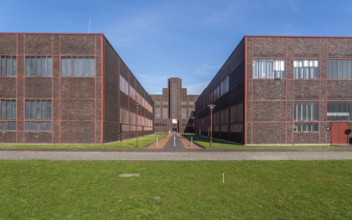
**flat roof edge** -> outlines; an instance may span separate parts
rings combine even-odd
[[[256,34],[251,34],[249,35],[244,35],[244,37],[259,37],[276,38],[352,38],[352,36],[328,36],[310,35],[259,35],[261,34],[255,35]]]
[[[60,35],[58,34],[65,35],[104,35],[104,33],[100,32],[90,32],[92,33],[84,32],[0,32],[0,34],[34,34],[51,35],[55,34]]]

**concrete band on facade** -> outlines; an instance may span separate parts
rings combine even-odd
[[[138,130],[140,135],[153,133],[154,104],[152,99],[126,65],[102,33],[90,34],[31,33],[0,33],[0,116],[0,142],[11,143],[103,143],[121,140],[135,136]],[[125,87],[123,92],[121,86]]]
[[[320,37],[278,36],[245,36],[206,88],[201,94],[196,102],[195,127],[196,133],[209,136],[210,115],[209,104],[217,105],[213,111],[213,137],[225,139],[245,144],[351,144],[352,112],[352,37]],[[307,68],[308,74],[303,73]],[[268,74],[271,68],[272,75]],[[263,71],[263,66],[268,69]]]

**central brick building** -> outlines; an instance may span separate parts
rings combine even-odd
[[[191,95],[187,94],[187,89],[182,87],[182,79],[175,77],[168,79],[168,87],[163,89],[161,94],[156,94],[150,95],[154,101],[155,116],[154,126],[155,124],[155,131],[164,132],[172,131],[181,132],[194,132],[194,118],[195,102],[199,95]]]
[[[103,143],[121,140],[135,136],[138,128],[140,135],[153,132],[153,101],[108,41],[103,34],[13,33],[0,33],[0,142],[10,143]]]
[[[215,104],[213,115],[213,136],[245,144],[344,144],[351,143],[352,109],[352,37],[331,37],[245,36],[243,39],[200,96],[196,103],[196,132],[209,136],[210,116],[209,104]]]

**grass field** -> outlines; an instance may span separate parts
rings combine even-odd
[[[238,161],[216,162],[148,162],[98,161],[0,161],[0,219],[352,219],[352,161]],[[127,178],[117,177],[120,173],[140,173],[141,177]],[[223,172],[225,177],[224,184],[222,177]]]
[[[116,142],[104,144],[26,144],[0,143],[0,148],[6,148],[11,147],[15,148],[143,148],[157,141],[157,137],[159,140],[167,135],[167,133],[154,133],[154,134],[138,137],[138,143],[139,141],[138,147],[136,145],[136,138],[128,139],[129,140],[124,140],[121,142]]]
[[[331,145],[259,145],[247,146],[240,144],[236,144],[228,142],[224,141],[226,140],[215,139],[213,137],[212,142],[212,146],[211,148],[216,149],[271,149],[286,148],[284,149],[292,148],[296,148],[294,149],[301,148],[335,148],[339,146]],[[183,136],[190,140],[192,136],[193,137],[193,141],[197,144],[205,148],[210,148],[210,144],[210,139],[207,137],[200,136],[189,133],[184,133]]]

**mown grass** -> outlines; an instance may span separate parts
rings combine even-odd
[[[155,133],[153,134],[144,136],[140,136],[138,139],[138,146],[136,146],[136,138],[132,138],[127,140],[123,140],[122,142],[117,142],[102,144],[24,144],[6,143],[2,143],[0,144],[0,148],[143,148],[157,141],[157,137],[159,140],[167,135],[167,133]]]
[[[212,161],[194,162],[143,162],[101,161],[0,161],[0,219],[352,219],[352,161],[236,161],[216,162]],[[140,173],[141,177],[129,178],[119,178],[120,173]],[[225,176],[225,183],[221,182],[223,172]]]
[[[333,145],[250,145],[250,146],[239,144],[231,143],[224,140],[213,138],[212,140],[212,144],[211,148],[216,149],[283,149],[296,148],[294,149],[303,148],[336,148],[339,146]],[[199,145],[205,148],[210,148],[210,139],[207,137],[196,135],[189,133],[184,133],[183,136],[190,140],[192,136],[194,142]]]

